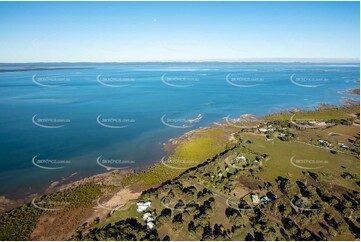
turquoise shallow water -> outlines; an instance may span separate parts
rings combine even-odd
[[[1,112],[0,127],[0,174],[0,195],[16,197],[40,191],[48,186],[51,181],[56,181],[75,173],[77,178],[106,171],[106,166],[121,168],[130,167],[138,169],[147,167],[162,157],[161,143],[192,129],[219,121],[226,116],[235,117],[245,113],[261,115],[291,108],[306,108],[323,103],[342,104],[342,98],[359,98],[339,92],[359,86],[359,64],[277,64],[265,63],[261,64],[249,63],[178,63],[88,64],[0,64],[0,70],[44,68],[78,68],[50,70],[37,69],[32,71],[0,72],[0,108]]]

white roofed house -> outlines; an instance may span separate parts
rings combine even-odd
[[[151,206],[151,201],[146,201],[148,202],[137,202],[137,210],[138,212],[142,212],[146,210],[147,208]]]
[[[245,156],[241,155],[236,157],[233,159],[233,161],[232,166],[235,167],[235,164],[240,164],[240,162],[246,162],[247,160]]]
[[[143,216],[143,220],[147,222],[148,222],[148,219],[152,218],[152,214],[149,212],[145,213]]]
[[[332,146],[331,143],[328,142],[328,141],[321,139],[318,140],[319,144],[320,144],[328,146]]]
[[[238,156],[234,159],[238,160],[241,160],[246,161],[246,157],[242,155],[243,156]]]
[[[266,204],[272,200],[265,195],[261,197],[261,201]]]
[[[341,148],[346,149],[350,148],[348,146],[343,143],[338,143],[340,147]]]
[[[155,225],[154,222],[154,218],[153,218],[151,213],[149,212],[148,212],[143,215],[143,219],[146,223],[148,228],[151,229],[153,229]]]
[[[251,198],[253,203],[258,204],[259,202],[259,198],[257,194],[251,194]]]
[[[154,230],[155,224],[152,222],[148,222],[147,225],[148,228],[152,230],[153,228]]]
[[[259,128],[258,130],[260,131],[258,132],[265,133],[268,131],[266,128]]]

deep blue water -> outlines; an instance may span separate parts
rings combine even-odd
[[[86,67],[90,69],[39,70],[14,72],[0,72],[0,185],[0,195],[15,197],[41,191],[51,183],[76,172],[78,178],[106,171],[106,169],[97,163],[97,158],[126,161],[116,167],[126,167],[143,168],[150,165],[162,157],[161,143],[192,129],[219,121],[226,116],[236,117],[245,113],[261,115],[291,108],[306,108],[323,103],[342,104],[342,98],[348,97],[359,98],[352,95],[338,93],[358,86],[359,75],[359,64],[288,64],[212,63],[102,64],[64,64],[0,64],[0,70],[5,70],[33,68]],[[32,159],[43,167],[60,169],[44,169],[33,164]],[[49,163],[39,164],[43,159],[53,160]],[[68,162],[60,165],[63,160]]]

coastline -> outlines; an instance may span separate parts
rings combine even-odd
[[[111,170],[82,178],[74,180],[69,179],[78,174],[76,172],[61,180],[51,182],[43,192],[40,191],[29,195],[23,198],[14,200],[10,199],[5,196],[0,196],[0,213],[5,212],[29,202],[33,199],[37,197],[63,191],[73,187],[75,187],[88,182],[100,183],[110,185],[119,184],[124,178],[131,174],[138,175],[151,169],[162,162],[158,160],[150,164],[137,169]],[[162,148],[168,158],[174,154],[176,147],[190,139],[194,135],[205,130],[211,129],[217,126],[223,126],[221,127],[232,126],[227,120],[218,120],[209,125],[196,128],[186,132],[179,136],[168,139],[166,142],[162,143]],[[315,110],[324,110],[336,108],[359,106],[360,102],[348,98],[344,98],[343,101],[344,104],[339,106],[326,103],[320,103],[316,106],[306,107],[304,108],[311,108]],[[265,120],[266,117],[280,114],[288,114],[296,112],[310,111],[305,109],[286,109],[269,114],[265,114],[256,118],[260,120]],[[348,94],[359,95],[354,90],[359,90],[359,88],[353,88],[348,90]],[[243,117],[254,116],[251,114],[242,114],[239,119],[237,118],[233,120],[237,122]],[[229,133],[228,140],[232,141],[232,133]],[[62,181],[68,179],[70,181]],[[153,186],[145,186],[149,188]],[[138,188],[136,192],[140,192]]]
[[[192,130],[178,137],[169,139],[167,143],[169,151],[174,151],[166,162],[156,162],[144,171],[124,170],[109,171],[80,179],[68,184],[51,183],[47,190],[48,194],[35,196],[31,202],[23,203],[9,211],[2,213],[5,219],[10,214],[24,214],[29,210],[35,213],[29,216],[33,218],[31,229],[27,229],[23,234],[33,240],[68,240],[75,237],[74,232],[81,228],[84,233],[86,229],[97,228],[112,221],[120,221],[130,208],[134,209],[136,202],[146,199],[149,192],[154,191],[168,182],[176,180],[188,171],[193,170],[203,164],[216,159],[220,155],[236,147],[239,137],[236,132],[251,133],[255,132],[262,137],[267,137],[256,127],[248,127],[242,128],[233,126],[226,120]],[[309,119],[298,119],[301,120],[315,120],[333,123],[334,118],[346,121],[355,120],[359,109],[359,105],[355,106],[345,105],[336,107],[323,104],[315,107],[313,111],[307,110],[302,111],[297,109],[285,111],[259,117],[260,124],[271,122],[293,122],[289,118],[297,113]],[[186,154],[185,159],[192,156],[194,152],[201,153],[210,148],[196,146],[198,137],[211,136],[212,141],[216,138],[211,134],[216,130],[221,130],[222,139],[217,139],[222,145],[217,148],[212,146],[210,159],[204,157],[193,164],[186,164],[185,168],[182,163],[167,163],[184,168],[180,170],[169,169],[165,164],[169,161],[177,161],[175,154],[179,154],[179,148],[190,144],[196,148]],[[61,202],[74,201],[74,196],[78,200],[84,201],[84,205],[76,205],[70,208],[55,212],[47,212],[45,207],[36,206],[36,203],[49,202],[49,206],[56,205],[56,197],[61,198]],[[161,177],[161,180],[152,180],[153,183],[146,183],[149,177]],[[244,117],[255,117],[246,114],[235,120],[242,121]],[[326,114],[331,114],[332,118],[324,118]],[[349,125],[358,125],[360,121]],[[355,116],[349,115],[351,111]],[[168,172],[170,176],[163,175]],[[82,226],[78,221],[84,222]],[[294,144],[301,142],[290,142]],[[3,201],[8,202],[5,197]],[[297,129],[297,125],[292,127]]]

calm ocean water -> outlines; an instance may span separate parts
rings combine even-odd
[[[14,198],[41,191],[51,183],[76,173],[78,178],[106,171],[106,167],[124,168],[131,167],[139,169],[150,165],[162,157],[161,143],[192,129],[219,121],[226,116],[235,117],[245,113],[261,115],[291,108],[305,108],[323,103],[342,104],[342,98],[359,98],[351,95],[338,93],[347,89],[359,87],[359,64],[289,64],[215,63],[161,63],[157,64],[32,64],[17,65],[1,64],[0,70],[35,69],[31,71],[0,72],[0,148],[0,194]],[[78,69],[44,70],[41,68],[60,68],[61,67]]]

